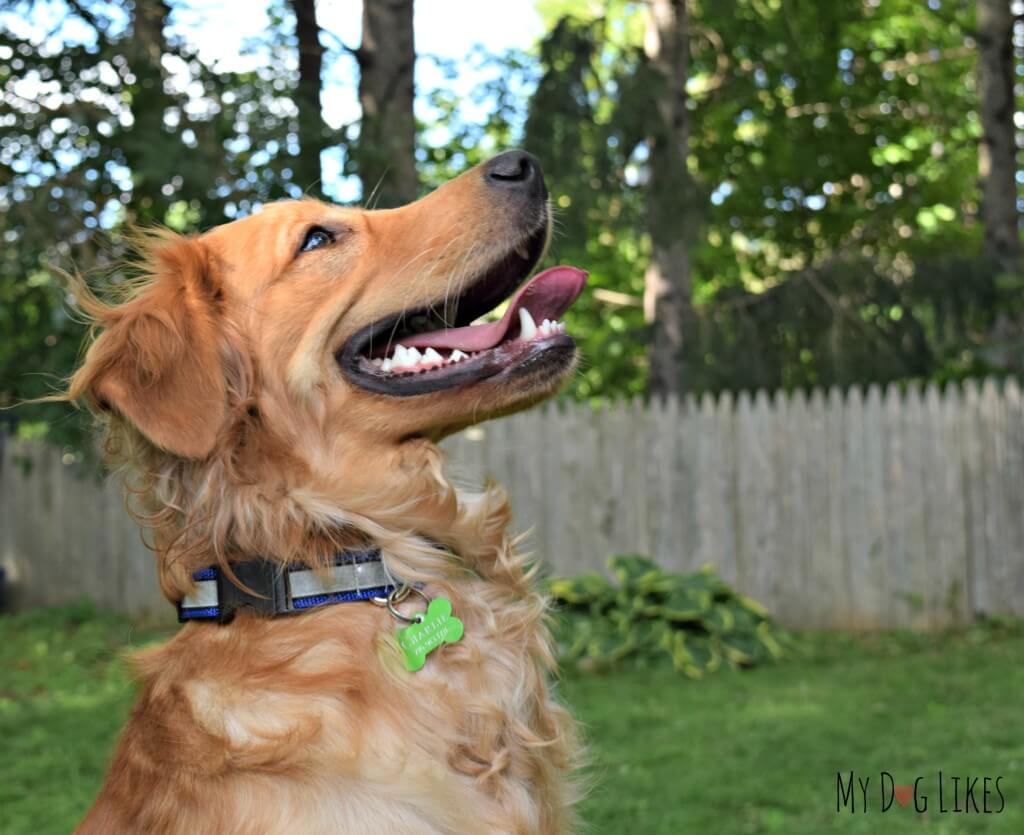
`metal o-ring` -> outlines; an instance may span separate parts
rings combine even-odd
[[[372,603],[379,606],[389,606],[392,600],[397,603],[404,600],[412,589],[412,587],[406,584],[394,588],[387,596],[376,596],[369,598]]]
[[[390,613],[396,618],[407,623],[417,623],[423,620],[423,612],[412,617],[407,616],[401,613],[395,608],[395,604],[402,602],[410,592],[414,592],[420,596],[429,606],[430,599],[422,590],[410,585],[405,585],[395,589],[387,596],[387,606]]]

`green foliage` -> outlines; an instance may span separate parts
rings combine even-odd
[[[485,79],[475,87],[470,96],[464,98],[446,86],[423,92],[422,97],[427,117],[418,124],[419,138],[417,160],[424,191],[435,188],[499,152],[516,146],[522,126],[523,102],[537,82],[533,56],[522,50],[511,50],[501,55],[492,55],[476,46],[461,63],[432,57],[447,83],[454,84],[464,67],[483,74]],[[485,119],[471,118],[465,113],[466,106],[489,112]]]
[[[556,621],[556,639],[565,660],[587,667],[613,665],[626,659],[643,663],[667,657],[677,671],[696,679],[723,666],[745,667],[783,656],[788,642],[757,603],[735,592],[708,568],[689,574],[664,573],[653,561],[638,555],[618,555],[609,559],[609,568],[617,583],[597,574],[548,581],[548,589],[559,605]]]
[[[1022,370],[1019,348],[1024,339],[1018,277],[1000,275],[978,257],[982,232],[979,211],[973,4],[887,0],[857,4],[732,1],[691,3],[690,170],[705,198],[679,221],[678,236],[689,237],[697,325],[685,341],[684,388],[690,392],[935,379]],[[566,206],[565,228],[554,244],[558,255],[592,270],[592,291],[569,315],[570,328],[581,336],[585,364],[575,388],[577,396],[632,393],[645,388],[647,336],[638,307],[649,248],[646,196],[653,183],[648,164],[649,115],[659,102],[642,52],[645,6],[639,3],[542,1],[538,4],[549,30],[539,50],[543,76],[530,103],[525,145],[547,161],[555,204]]]
[[[626,94],[640,64],[637,50],[625,47],[614,37],[624,23],[625,4],[611,4],[603,17],[588,19],[566,15],[557,19],[539,48],[540,77],[528,107],[522,145],[543,161],[557,221],[549,261],[579,265],[590,273],[588,289],[567,314],[570,329],[579,342],[584,360],[571,391],[579,399],[615,393],[642,394],[646,383],[646,328],[638,301],[643,291],[643,265],[649,246],[643,233],[643,194],[624,181],[631,150],[642,137],[647,101]],[[607,291],[628,302],[609,307]]]
[[[70,314],[60,269],[76,270],[103,281],[119,282],[116,266],[129,254],[122,233],[128,226],[162,224],[186,233],[218,224],[270,200],[303,193],[291,180],[291,166],[300,149],[287,92],[297,83],[288,57],[294,50],[291,21],[284,18],[280,0],[271,3],[272,26],[264,39],[246,48],[268,58],[260,68],[231,74],[204,63],[187,42],[167,36],[168,6],[156,0],[139,0],[132,6],[100,0],[79,0],[56,9],[44,0],[18,0],[4,10],[47,29],[45,36],[0,22],[0,241],[0,410],[53,391],[72,370],[85,330]],[[80,448],[85,446],[86,421],[62,405],[32,405],[14,411],[26,432],[48,423],[50,440]]]
[[[978,258],[981,242],[974,4],[942,0],[872,0],[860,3],[798,3],[791,0],[692,0],[689,79],[690,156],[694,198],[677,230],[690,244],[696,322],[685,336],[684,390],[692,392],[952,378],[1024,371],[1023,277],[1001,274]],[[0,408],[48,392],[72,369],[84,329],[67,314],[58,265],[118,281],[125,225],[162,223],[183,231],[207,228],[277,198],[302,193],[294,174],[302,146],[294,105],[296,37],[286,0],[268,0],[270,27],[245,47],[253,68],[232,72],[202,61],[175,20],[190,13],[188,3],[152,0],[14,0],[0,19],[0,341]],[[435,186],[505,147],[524,146],[544,163],[557,223],[548,263],[571,262],[590,272],[589,289],[566,316],[584,357],[569,393],[576,398],[638,395],[646,390],[649,331],[641,308],[651,226],[649,136],[659,94],[642,47],[649,5],[628,0],[536,0],[546,32],[539,42],[497,56],[475,48],[463,62],[440,62],[447,82],[418,92],[419,159],[424,187]],[[82,423],[58,406],[18,409],[23,424],[46,421],[56,441],[81,447]],[[454,81],[466,65],[486,76],[467,97]],[[344,172],[353,173],[342,130],[337,135]]]

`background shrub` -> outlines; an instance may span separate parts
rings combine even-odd
[[[726,663],[738,669],[783,656],[792,644],[759,604],[732,589],[709,567],[687,574],[665,572],[649,558],[638,555],[615,555],[607,563],[615,582],[600,574],[548,580],[548,591],[556,600],[555,635],[563,661],[585,669],[607,666],[626,661],[649,663],[669,659],[676,670],[697,679]]]

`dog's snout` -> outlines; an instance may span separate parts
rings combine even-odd
[[[512,150],[498,155],[487,163],[484,168],[484,177],[489,186],[519,193],[528,198],[545,198],[547,194],[541,167],[536,157],[522,150]]]

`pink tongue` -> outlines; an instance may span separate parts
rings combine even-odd
[[[460,350],[467,353],[489,349],[500,343],[514,322],[519,322],[519,309],[525,307],[538,325],[545,319],[558,320],[582,292],[587,276],[586,272],[570,266],[556,266],[539,273],[516,294],[501,320],[486,324],[434,331],[403,338],[401,344],[406,347]]]

